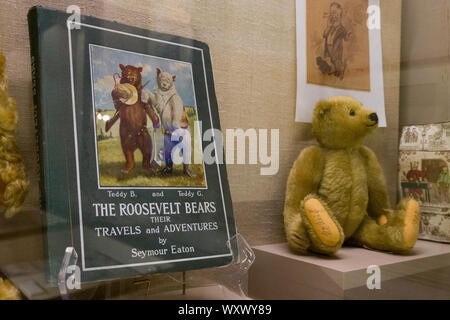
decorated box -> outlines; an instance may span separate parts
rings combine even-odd
[[[450,242],[450,175],[449,171],[450,153],[450,122],[436,124],[407,126],[403,128],[400,143],[399,166],[399,183],[400,193],[402,197],[411,197],[419,201],[421,208],[421,219],[420,238],[430,240],[446,242]]]

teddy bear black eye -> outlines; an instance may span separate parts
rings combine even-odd
[[[350,110],[350,114],[349,112],[350,116],[355,116],[355,114],[356,114],[354,110],[352,110],[354,109]]]

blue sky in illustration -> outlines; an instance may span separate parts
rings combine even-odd
[[[144,85],[149,79],[150,81],[145,87],[153,92],[156,85],[156,68],[159,68],[163,71],[176,75],[175,87],[185,106],[191,106],[196,107],[192,79],[191,65],[188,63],[176,61],[145,55],[125,51],[121,51],[104,47],[95,46],[91,46],[91,62],[94,91],[95,109],[106,109],[115,110],[111,96],[111,92],[114,87],[113,73],[117,73],[121,74],[121,70],[118,64],[128,65],[132,65],[136,67],[143,67],[142,76],[142,81]],[[121,80],[116,77],[116,82]]]

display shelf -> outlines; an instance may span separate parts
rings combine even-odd
[[[249,273],[249,297],[257,299],[426,299],[450,299],[450,245],[446,244],[424,241],[418,241],[415,247],[409,254],[399,255],[369,250],[363,248],[345,247],[340,250],[335,257],[330,257],[315,255],[300,256],[291,252],[286,243],[266,245],[253,248],[256,256],[255,262]],[[369,289],[367,285],[368,279],[374,274],[368,272],[368,267],[374,265],[379,266],[381,283],[379,289]]]
[[[0,240],[16,238],[21,236],[33,234],[37,234],[42,232],[42,225],[40,212],[37,210],[24,210],[12,218],[9,219],[5,218],[3,214],[0,214]]]
[[[185,300],[203,300],[207,299],[222,300],[247,300],[247,288],[248,270],[254,262],[254,255],[253,251],[243,236],[238,234],[228,240],[226,246],[235,248],[234,263],[220,267],[196,270],[191,270],[187,272],[150,274],[140,277],[133,277],[106,281],[84,282],[77,288],[67,288],[68,275],[74,272],[68,272],[68,267],[79,265],[77,252],[74,248],[68,247],[60,268],[58,286],[48,283],[45,274],[46,262],[41,260],[0,265],[0,276],[6,277],[22,293],[23,299],[44,300],[62,299],[66,300],[91,299],[135,299],[160,300],[164,299]]]
[[[21,293],[24,299],[33,300],[57,300],[61,299],[61,295],[57,287],[48,285],[45,274],[45,262],[41,260],[39,261],[25,262],[0,266],[0,273],[5,275]],[[96,284],[84,284],[82,290],[76,291],[77,297],[84,299],[95,297],[100,286]],[[103,296],[100,292],[99,296]]]
[[[248,300],[249,298],[239,295],[223,286],[219,285],[212,286],[191,288],[187,288],[185,294],[182,293],[182,290],[175,290],[162,293],[155,294],[143,295],[139,293],[132,293],[120,296],[120,300],[129,300],[127,299],[136,300]]]
[[[96,283],[84,283],[80,290],[73,291],[64,299],[96,299],[101,298],[105,299],[136,300],[248,300],[249,298],[244,295],[240,294],[233,288],[206,280],[201,283],[199,278],[196,282],[188,281],[189,285],[195,285],[195,287],[187,287],[183,295],[182,281],[174,281],[174,278],[167,275],[159,275],[160,278],[155,280],[151,279],[149,290],[146,290],[144,280],[140,286],[137,280],[129,279]],[[0,272],[8,277],[13,284],[19,289],[25,299],[40,300],[58,300],[62,298],[61,293],[57,287],[48,285],[45,278],[44,267],[43,261],[36,261],[32,263],[22,263],[0,267]],[[161,283],[161,278],[167,279]],[[148,279],[144,277],[143,280]]]

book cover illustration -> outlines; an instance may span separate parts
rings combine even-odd
[[[123,187],[206,186],[200,143],[199,127],[195,125],[198,120],[191,65],[188,63],[99,46],[90,44],[90,53],[93,94],[93,104],[96,116],[97,151],[99,187]],[[184,141],[189,143],[178,145],[178,139],[174,139],[168,132],[173,132],[174,118],[162,119],[161,115],[172,112],[174,103],[179,103],[180,112],[178,122],[185,121],[184,125],[178,127]],[[186,165],[173,165],[174,157],[178,157],[174,162],[191,164],[191,172],[186,175]],[[163,175],[153,174],[162,166],[171,168],[172,172],[163,171]],[[181,151],[172,150],[178,146]],[[167,88],[164,86],[167,78]],[[139,168],[136,164],[142,164]],[[145,120],[148,115],[149,121]]]
[[[233,261],[235,247],[230,245],[230,240],[236,233],[225,165],[204,158],[205,149],[209,150],[208,156],[213,158],[217,147],[215,139],[202,140],[205,130],[220,130],[220,125],[208,46],[198,41],[127,26],[90,17],[81,17],[81,22],[71,21],[66,13],[35,6],[29,13],[29,18],[38,141],[41,170],[41,201],[47,227],[47,246],[50,282],[55,282],[66,246],[73,246],[79,254],[81,282],[140,275],[148,273],[180,271],[224,265]]]

